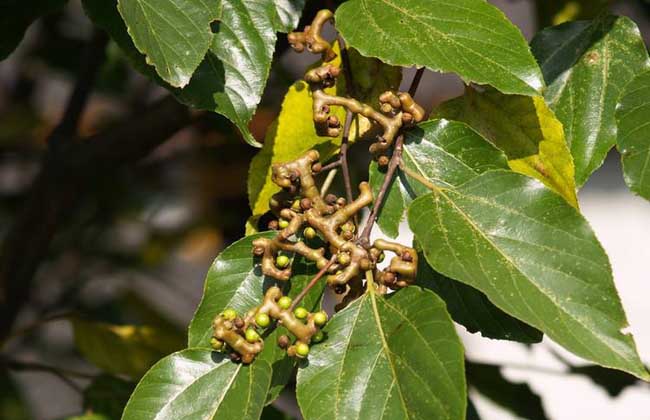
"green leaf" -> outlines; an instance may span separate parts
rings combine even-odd
[[[499,366],[468,361],[466,365],[467,379],[471,388],[475,389],[496,404],[504,408],[519,418],[534,420],[548,420],[540,398],[526,383],[513,383],[503,376]]]
[[[536,178],[561,195],[574,206],[578,207],[575,184],[573,160],[566,142],[562,125],[545,103],[541,96],[530,97],[518,95],[504,95],[492,89],[477,90],[467,87],[465,95],[444,103],[436,112],[437,116],[450,119],[463,121],[483,135],[508,156],[510,168],[514,171]]]
[[[296,28],[305,5],[306,0],[275,0],[275,4],[279,22],[275,24],[279,32],[289,32]]]
[[[484,294],[478,290],[443,275],[433,270],[426,261],[425,256],[419,253],[417,277],[416,284],[432,291],[445,301],[449,313],[454,321],[462,325],[471,333],[480,332],[483,337],[516,341],[524,343],[536,343],[541,342],[543,335],[540,331],[510,316],[492,304]]]
[[[650,70],[639,75],[628,84],[619,102],[616,113],[618,128],[617,146],[621,154],[624,174],[626,183],[631,190],[642,197],[650,200],[650,124],[648,120],[650,109]]]
[[[206,349],[187,349],[168,356],[156,364],[142,379],[136,388],[125,409],[122,420],[173,420],[185,418],[190,419],[228,419],[232,418],[258,420],[261,414],[271,379],[271,366],[264,361],[258,360],[249,365],[233,363],[222,354],[212,352]]]
[[[311,149],[319,150],[321,162],[325,162],[337,153],[341,142],[341,137],[331,138],[318,136],[314,127],[312,98],[308,85],[303,81],[298,81],[291,86],[284,98],[279,116],[267,132],[263,147],[253,159],[249,168],[248,189],[248,197],[254,220],[269,210],[269,198],[281,189],[271,181],[271,167],[274,163],[291,161]],[[401,80],[401,69],[386,65],[377,60],[362,57],[354,49],[349,49],[350,66],[353,76],[355,97],[366,103],[377,103],[379,95],[387,90],[397,90]],[[363,137],[369,130],[371,125],[365,117],[357,117],[353,122],[349,138],[352,143],[359,137]],[[339,77],[336,86],[326,89],[327,94],[345,95],[347,90],[343,77]],[[334,107],[332,112],[341,121],[345,121],[345,111],[340,107]],[[340,66],[340,57],[330,63],[335,66]],[[334,48],[338,53],[338,44]]]
[[[124,374],[138,379],[157,361],[164,356],[183,347],[183,344],[176,335],[168,335],[164,331],[146,326],[117,325],[88,321],[77,318],[72,318],[76,347],[85,358],[108,373],[115,374]]]
[[[380,418],[399,419],[464,419],[467,401],[463,363],[463,349],[443,302],[431,292],[415,287],[410,287],[383,298],[369,292],[335,315],[324,329],[328,338],[321,344],[313,346],[307,364],[299,370],[297,380],[297,399],[306,420],[321,418],[344,419],[376,419]]]
[[[210,26],[211,22],[220,17],[221,9],[218,0],[165,0],[161,1],[143,0],[118,0],[118,9],[138,50],[147,56],[147,62],[152,65],[163,80],[175,87],[183,87],[188,84],[192,75],[203,59],[214,37]]]
[[[28,27],[37,19],[42,16],[56,11],[62,8],[67,2],[67,0],[33,0],[29,1],[19,0],[3,0],[0,4],[0,60],[3,60],[11,54],[21,41]]]
[[[84,390],[83,395],[84,401],[83,405],[85,410],[102,415],[111,420],[119,420],[129,398],[135,387],[134,383],[115,377],[107,375],[101,375],[92,381],[92,383]]]
[[[404,165],[414,173],[430,182],[446,186],[457,186],[488,170],[507,168],[507,159],[504,154],[464,123],[444,120],[434,120],[419,124],[416,128],[406,132],[403,155]],[[399,169],[398,175],[391,185],[381,210],[378,223],[384,233],[393,238],[397,236],[399,227],[406,209],[413,199],[430,191],[423,184],[410,178]],[[376,197],[384,179],[384,173],[379,170],[374,161],[370,166],[370,183]]]
[[[436,271],[481,290],[495,305],[509,314],[541,330],[556,342],[578,355],[603,366],[623,370],[642,378],[650,377],[639,359],[632,336],[624,331],[628,324],[614,285],[608,258],[586,220],[560,197],[534,180],[512,172],[490,170],[456,189],[435,188],[433,193],[419,198],[412,203],[408,213],[409,224],[421,246],[429,263]]]
[[[274,281],[263,276],[252,254],[252,243],[256,238],[274,236],[276,232],[266,232],[246,237],[228,247],[218,256],[210,268],[206,277],[203,297],[190,324],[188,334],[188,347],[210,348],[210,339],[212,335],[212,321],[214,316],[231,307],[241,315],[261,303],[266,289]],[[278,336],[285,333],[283,328],[278,328],[265,339],[266,346],[257,359],[266,360],[273,368],[273,378],[269,396],[269,402],[276,398],[289,380],[295,364],[294,359],[288,357],[285,352],[275,345]],[[314,264],[308,263],[302,258],[295,258],[292,265],[293,275],[289,285],[291,290],[284,290],[290,296],[296,296],[318,271]],[[311,311],[319,310],[325,285],[314,287],[304,298],[302,305]]]
[[[435,71],[458,73],[466,82],[492,85],[504,93],[531,95],[537,94],[544,86],[542,75],[521,33],[505,16],[499,9],[483,0],[463,0],[452,2],[444,0],[349,0],[339,7],[336,12],[337,28],[348,43],[365,56],[376,57],[389,64],[400,66],[424,66]]]
[[[626,84],[641,70],[648,67],[648,55],[642,38],[636,25],[628,18],[607,16],[597,20],[568,23],[539,32],[531,43],[532,49],[542,69],[548,88],[545,92],[545,100],[562,123],[575,165],[575,176],[577,185],[582,186],[593,172],[601,166],[607,154],[616,142],[616,130],[615,109],[617,100]]]
[[[214,25],[215,34],[205,58],[194,74],[189,85],[176,94],[182,102],[197,108],[215,112],[225,116],[237,126],[248,143],[257,147],[261,147],[249,131],[248,125],[260,100],[269,74],[276,41],[276,31],[288,29],[287,20],[283,23],[278,17],[280,11],[286,15],[287,0],[276,3],[272,0],[254,1],[236,0],[224,0],[220,2],[221,13],[219,22]]]

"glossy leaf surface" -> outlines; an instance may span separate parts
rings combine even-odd
[[[614,285],[608,258],[587,222],[578,212],[561,198],[534,180],[512,172],[492,171],[483,174],[456,189],[435,189],[433,193],[416,199],[409,209],[409,224],[421,246],[429,263],[436,271],[481,290],[499,308],[542,331],[555,341],[576,354],[601,365],[626,371],[642,378],[650,378],[639,358],[632,336],[623,332],[628,324]]]
[[[444,120],[435,120],[422,123],[406,133],[403,154],[404,165],[413,172],[427,181],[446,186],[457,186],[488,170],[507,168],[507,159],[504,154],[464,123]],[[426,186],[398,169],[398,175],[391,185],[381,210],[378,223],[384,233],[395,238],[406,209],[412,200],[418,196],[429,192]],[[370,167],[370,183],[376,196],[379,191],[385,175],[379,169],[374,161]]]
[[[621,154],[625,181],[629,188],[638,195],[650,200],[650,71],[646,71],[631,81],[624,91],[617,109],[616,116],[618,124],[618,148]]]
[[[648,54],[637,26],[629,18],[609,16],[592,21],[573,22],[544,30],[536,35],[531,44],[532,49],[542,69],[548,88],[545,93],[545,100],[562,123],[575,165],[576,184],[581,187],[593,172],[601,166],[607,154],[616,142],[616,128],[615,111],[617,100],[626,84],[642,69],[648,66]]]
[[[306,420],[321,418],[353,419],[465,419],[466,398],[463,362],[463,350],[443,302],[431,292],[415,287],[410,287],[386,297],[367,293],[334,316],[325,328],[327,339],[321,344],[313,346],[307,364],[299,370],[297,381],[297,394],[302,413]]]
[[[571,154],[567,145],[562,125],[545,103],[541,96],[530,97],[518,95],[504,95],[492,89],[479,91],[468,87],[464,96],[446,102],[436,111],[437,116],[465,122],[487,138],[507,155],[511,169],[517,172],[536,178],[565,198],[568,202],[577,207],[577,200],[574,175],[575,171]]]
[[[248,365],[234,363],[222,354],[203,349],[187,349],[168,356],[156,364],[141,380],[131,397],[125,409],[122,420],[175,420],[185,418],[190,419],[226,419],[233,418],[251,420],[257,420],[262,412],[272,375],[271,367],[267,362],[260,360]]]
[[[492,85],[503,92],[530,95],[538,93],[544,85],[541,73],[521,33],[505,16],[499,9],[483,0],[457,0],[452,2],[445,0],[352,0],[344,3],[336,11],[337,28],[348,43],[365,56],[376,57],[389,64],[403,66],[424,66],[435,71],[458,73],[466,82]]]

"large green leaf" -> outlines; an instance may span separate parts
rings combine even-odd
[[[503,376],[499,366],[468,361],[466,365],[467,379],[470,386],[498,405],[510,412],[518,418],[533,420],[548,420],[542,404],[541,398],[525,383],[513,383]]]
[[[650,70],[639,75],[628,84],[620,100],[616,113],[616,117],[618,124],[618,133],[617,146],[621,154],[624,174],[626,183],[632,191],[645,198],[650,200],[650,123],[649,119],[650,111]]]
[[[248,125],[261,98],[269,73],[276,43],[276,31],[289,29],[278,17],[279,11],[278,7],[282,7],[282,13],[287,13],[286,0],[276,4],[273,0],[248,1],[244,0],[223,0],[219,3],[221,15],[219,22],[213,25],[215,34],[205,58],[194,74],[188,86],[178,93],[179,99],[185,103],[200,109],[216,112],[225,116],[237,125],[248,143],[260,147],[248,129]]]
[[[424,251],[427,260],[436,271],[481,290],[499,308],[546,333],[549,337],[576,354],[601,365],[624,370],[646,380],[650,377],[639,359],[632,336],[624,331],[628,324],[614,285],[608,258],[586,220],[560,197],[532,179],[512,172],[490,170],[456,189],[434,188],[434,193],[417,198],[408,210],[409,224]]]
[[[275,235],[275,232],[266,232],[246,237],[228,247],[218,256],[210,268],[206,277],[203,297],[190,324],[188,334],[188,347],[210,348],[210,339],[212,335],[212,319],[226,308],[232,308],[242,315],[262,302],[265,290],[274,280],[264,277],[252,254],[252,243],[256,238]],[[285,352],[275,345],[278,335],[286,333],[283,328],[279,328],[265,339],[265,347],[259,358],[266,361],[273,366],[273,378],[268,401],[276,398],[289,380],[294,367],[294,359],[287,357]],[[295,258],[292,265],[293,276],[285,291],[290,296],[295,296],[303,289],[318,270],[313,263],[307,263],[303,258]],[[325,283],[321,283],[319,287],[314,287],[305,297],[301,305],[312,311],[319,310]]]
[[[154,66],[161,78],[174,87],[183,87],[188,84],[193,74],[203,59],[214,37],[210,24],[219,17],[222,11],[218,0],[118,0],[118,9],[138,50],[147,56],[147,62]]]
[[[541,73],[521,33],[505,16],[499,9],[483,0],[459,0],[452,2],[445,0],[352,0],[344,3],[336,12],[337,28],[348,43],[364,55],[376,57],[389,64],[404,66],[425,66],[434,71],[453,72],[459,74],[465,81],[491,85],[503,92],[530,95],[538,94],[544,84]]]
[[[117,325],[89,321],[74,317],[71,321],[73,326],[76,346],[85,358],[108,373],[115,374],[124,374],[138,379],[157,361],[164,356],[182,348],[184,343],[179,340],[178,336],[149,326]]]
[[[302,413],[307,420],[323,418],[340,419],[465,419],[466,397],[463,361],[463,349],[442,301],[431,292],[415,287],[410,287],[384,298],[369,292],[335,315],[325,328],[328,337],[324,343],[313,347],[307,365],[300,369],[297,378],[297,397]]]
[[[436,111],[437,116],[465,122],[487,138],[498,148],[504,151],[508,158],[512,170],[538,179],[564,197],[568,202],[577,207],[577,200],[574,175],[575,171],[571,154],[567,146],[562,124],[548,107],[541,96],[504,95],[491,88],[478,90],[468,87],[465,95],[442,104]]]
[[[35,20],[41,16],[55,11],[63,7],[67,2],[67,0],[33,0],[29,1],[21,0],[3,0],[0,4],[0,60],[4,60],[9,55],[13,52],[22,39],[26,30]]]
[[[243,419],[258,420],[262,411],[271,379],[271,367],[267,362],[260,360],[248,365],[234,363],[222,354],[203,349],[187,349],[168,356],[156,364],[141,380],[131,397],[125,409],[122,420],[230,419]]]
[[[444,120],[434,120],[420,124],[414,129],[407,132],[404,145],[403,162],[406,167],[429,182],[447,186],[457,186],[488,170],[507,168],[507,159],[504,154],[464,123]],[[391,185],[382,207],[378,222],[383,232],[394,238],[398,233],[398,229],[406,209],[413,199],[430,191],[422,183],[410,178],[399,169],[397,176]],[[376,196],[384,179],[384,173],[378,169],[377,163],[373,162],[370,166],[370,183]]]
[[[616,132],[615,109],[617,100],[624,86],[643,68],[648,65],[648,55],[642,38],[636,25],[628,18],[609,16],[593,21],[573,22],[547,29],[537,34],[531,43],[532,49],[542,69],[548,88],[545,93],[545,99],[563,125],[575,165],[576,185],[581,186],[597,168],[601,166],[608,152],[616,143]]]
[[[419,253],[417,277],[416,284],[431,290],[446,302],[447,309],[454,321],[462,325],[471,333],[479,332],[483,336],[488,338],[509,340],[527,343],[536,343],[542,340],[543,334],[538,330],[510,316],[492,304],[484,294],[478,290],[465,284],[442,275],[431,268],[423,255]]]

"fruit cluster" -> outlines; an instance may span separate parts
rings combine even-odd
[[[227,309],[213,319],[213,336],[211,340],[211,346],[218,351],[230,352],[231,359],[245,363],[251,363],[264,347],[263,334],[270,328],[273,320],[287,329],[297,339],[292,343],[288,335],[281,335],[278,339],[278,345],[287,351],[288,356],[303,358],[309,354],[310,344],[322,341],[324,337],[320,328],[326,324],[328,317],[324,311],[312,313],[300,306],[292,310],[292,299],[287,296],[283,296],[281,290],[275,286],[268,289],[261,305],[249,311],[244,317],[239,317],[234,309]]]

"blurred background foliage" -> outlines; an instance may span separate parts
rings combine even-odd
[[[257,151],[243,142],[240,135],[226,119],[215,114],[196,114],[189,124],[136,163],[90,175],[83,192],[70,197],[73,202],[61,219],[45,256],[38,263],[32,288],[12,331],[3,343],[0,355],[0,419],[118,419],[136,380],[160,357],[184,346],[186,326],[201,295],[204,275],[215,254],[242,235],[250,212],[246,188],[249,163]],[[78,127],[81,141],[146,110],[165,92],[131,68],[118,46],[102,37],[85,16],[80,1],[36,1],[48,13],[29,25],[35,16],[15,16],[10,12],[20,2],[0,0],[0,24],[29,26],[18,48],[0,64],[0,238],[3,242],[13,222],[23,211],[31,186],[43,165],[47,142],[60,119],[67,100],[82,68],[89,48],[105,45],[105,56],[98,68],[96,80]],[[277,114],[285,93],[313,58],[290,53],[284,37],[279,37],[275,61],[264,97],[251,125],[252,134],[260,141]],[[570,20],[594,17],[605,0],[556,1],[542,0],[530,4],[537,15],[537,28]],[[476,364],[472,368],[479,393],[494,386],[508,388],[496,367]],[[573,368],[616,393],[630,383],[629,377],[617,377],[613,386],[609,375]],[[432,91],[424,88],[422,94],[428,107],[449,97],[449,90]],[[335,2],[308,1],[302,22],[310,20],[317,9]],[[650,4],[643,0],[630,0],[637,14],[650,13]],[[263,414],[269,419],[290,418],[273,407]],[[532,391],[510,384],[515,396],[523,392],[538,405]],[[352,160],[365,160],[364,146],[354,148]],[[291,412],[291,402],[279,401],[278,406]],[[48,202],[44,200],[41,217],[48,217]],[[12,39],[0,41],[2,55]],[[367,176],[358,172],[354,180]]]

